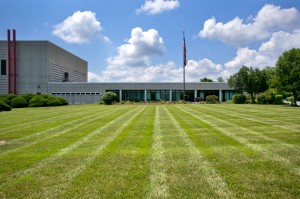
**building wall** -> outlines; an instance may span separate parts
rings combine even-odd
[[[7,43],[3,42],[0,42],[0,94],[3,94],[8,92],[7,89],[7,75],[3,75],[3,74],[7,74]],[[5,71],[1,71],[5,69]],[[1,65],[4,64],[4,66]]]
[[[107,91],[112,91],[118,94],[119,98],[119,101],[123,100],[136,101],[157,101],[161,100],[173,101],[178,100],[183,98],[183,83],[79,83],[81,82],[75,83],[70,82],[68,83],[60,83],[50,82],[48,85],[49,90],[49,94],[55,95],[63,97],[68,100],[70,104],[94,103],[98,103],[102,94]],[[227,83],[186,83],[186,92],[189,101],[194,101],[195,97],[200,97],[201,92],[208,93],[212,92],[219,96],[220,101],[225,100],[229,100],[224,98],[224,94],[229,91],[233,91],[233,89],[229,88]],[[151,94],[155,93],[155,97],[151,98]]]
[[[30,93],[47,93],[48,73],[48,64],[47,66],[48,58],[47,41],[17,41],[17,94]]]
[[[48,82],[62,82],[66,80],[70,82],[87,82],[87,62],[84,60],[55,45],[48,41],[16,41],[17,67],[16,79],[17,85],[17,94],[32,93],[48,93]],[[0,94],[8,94],[8,71],[6,75],[0,75]],[[5,59],[7,63],[7,41],[0,41],[0,60]],[[11,65],[11,79],[13,78],[13,65]],[[65,74],[67,74],[68,79],[65,79]],[[11,81],[11,89],[13,86],[13,82]],[[7,71],[8,69],[8,63],[7,65]]]
[[[53,44],[49,42],[48,41],[49,58],[48,56],[49,70],[49,82],[62,82],[66,81],[71,82],[87,82],[87,62],[76,56]],[[64,74],[68,72],[68,80],[64,79],[65,78]]]

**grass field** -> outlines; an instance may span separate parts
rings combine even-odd
[[[14,109],[10,112],[0,112],[0,198],[161,198],[300,198],[300,109],[285,106],[239,105],[224,104],[210,105],[119,105],[111,106],[89,105],[76,105],[60,107]]]

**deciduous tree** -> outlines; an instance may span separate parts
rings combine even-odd
[[[202,78],[201,77],[200,82],[213,82],[213,80],[206,77]]]
[[[251,67],[249,68],[245,66],[244,66],[240,68],[239,72],[238,72],[233,75],[228,79],[228,83],[229,87],[233,88],[239,91],[245,91],[250,94],[252,104],[254,101],[254,94],[256,94],[260,92],[263,92],[269,88],[268,86],[267,79],[266,75],[260,70],[258,69],[254,69]]]
[[[283,53],[278,59],[276,65],[274,83],[277,88],[282,91],[292,92],[294,99],[294,103],[296,107],[296,102],[298,99],[299,94],[300,96],[300,49],[299,49],[294,48],[290,50]]]

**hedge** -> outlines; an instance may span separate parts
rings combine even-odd
[[[68,101],[65,99],[60,97],[56,97],[61,101],[61,105],[68,105]]]
[[[61,100],[57,97],[53,96],[49,96],[47,99],[46,104],[48,106],[61,106],[62,104]]]
[[[0,99],[2,101],[8,105],[10,106],[11,102],[8,98],[4,97],[1,96]]]
[[[42,96],[36,95],[38,96],[33,97],[30,101],[29,103],[29,107],[41,107],[46,105],[47,100]]]
[[[11,100],[11,107],[14,108],[19,108],[28,107],[28,103],[26,99],[21,96],[18,96],[14,98]]]
[[[30,94],[25,94],[21,95],[22,97],[26,99],[28,103],[29,103],[29,102],[35,95],[36,94],[32,94],[28,93]]]
[[[1,100],[0,101],[0,111],[4,110],[5,111],[11,111],[11,107],[7,104]]]

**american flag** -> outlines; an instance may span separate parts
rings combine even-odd
[[[186,64],[186,49],[185,36],[183,31],[183,65],[185,68]]]

